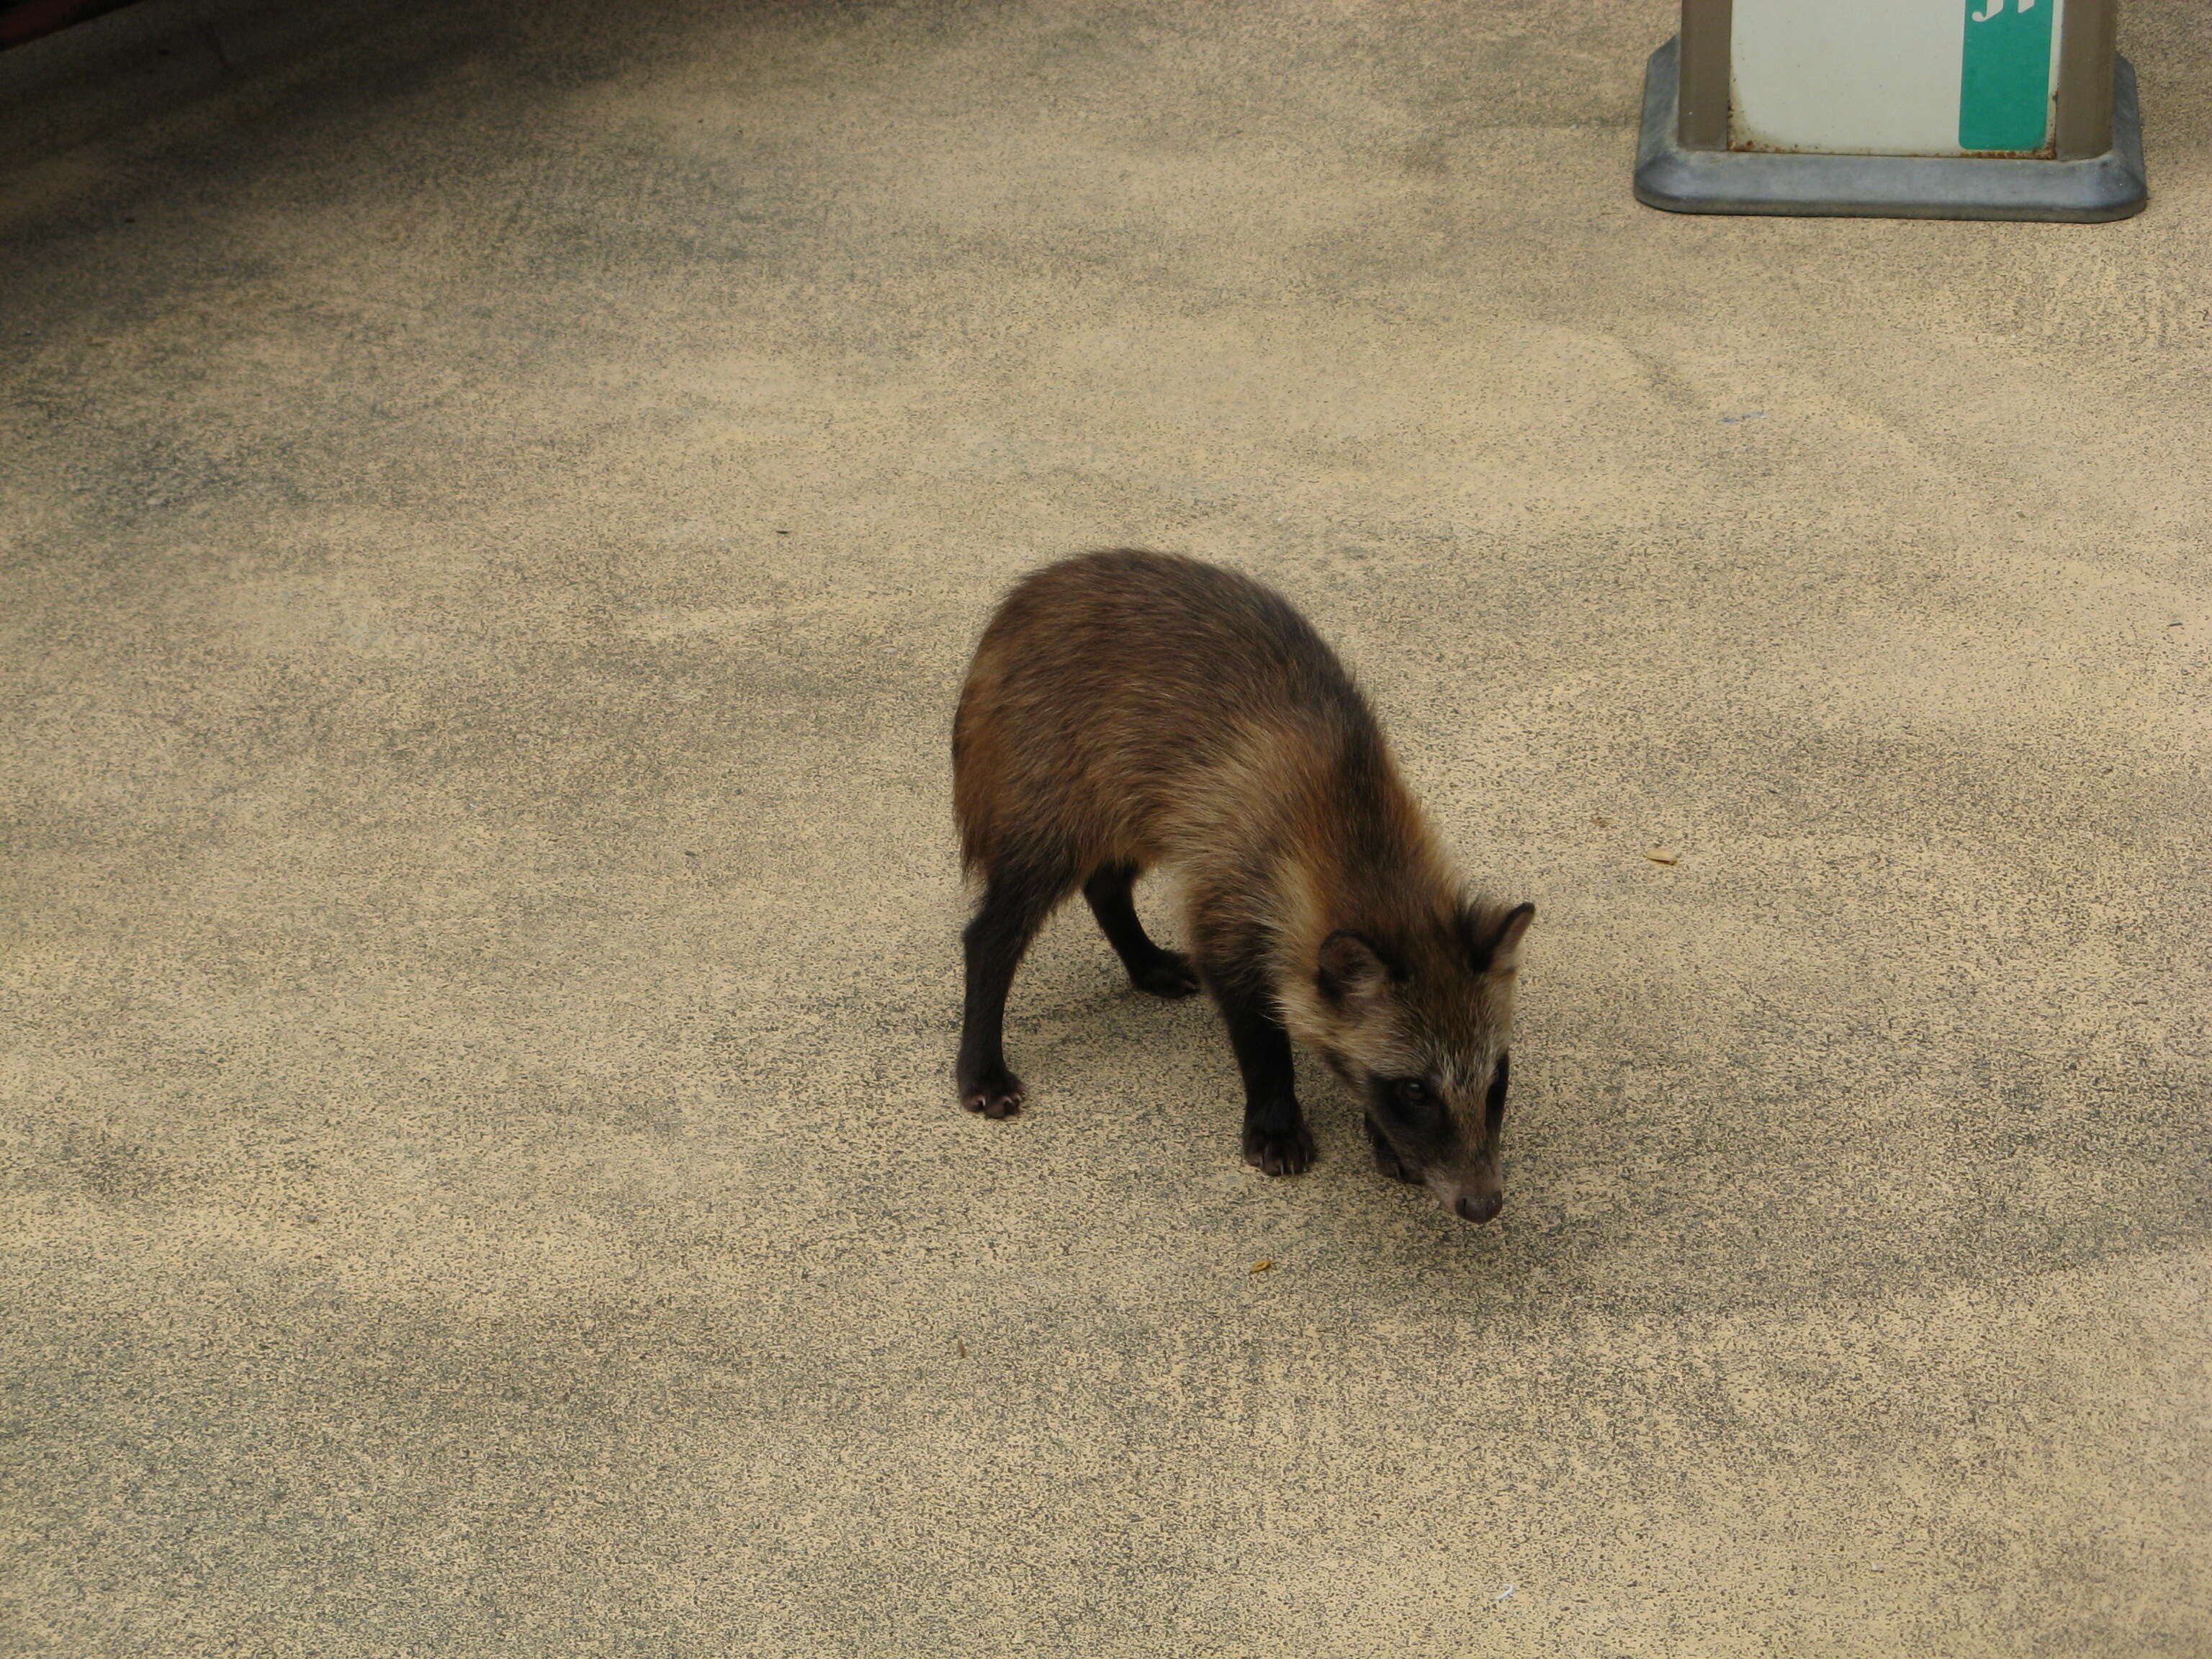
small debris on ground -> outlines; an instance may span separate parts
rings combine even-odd
[[[1602,816],[1594,816],[1591,820],[1592,825],[1601,828],[1608,828],[1612,827],[1612,822],[1608,817]]]
[[[1648,860],[1660,865],[1670,866],[1677,864],[1679,856],[1674,851],[1663,848],[1653,848],[1647,850],[1645,855]]]
[[[1272,1270],[1275,1265],[1273,1259],[1263,1257],[1251,1261],[1249,1271],[1253,1273],[1258,1273]]]
[[[1508,1584],[1499,1592],[1492,1597],[1493,1602],[1501,1603],[1516,1594],[1517,1586]]]
[[[1720,418],[1723,423],[1734,423],[1762,418],[1765,417],[1766,412],[1763,409],[1730,416],[1724,416]]]

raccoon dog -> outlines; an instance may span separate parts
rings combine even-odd
[[[1025,1093],[1002,1054],[1003,1007],[1018,962],[1046,916],[1078,886],[1137,988],[1167,998],[1207,989],[1223,1015],[1245,1089],[1243,1156],[1270,1176],[1305,1171],[1316,1152],[1294,1092],[1291,1038],[1310,1045],[1361,1099],[1377,1164],[1388,1176],[1424,1184],[1462,1218],[1486,1223],[1502,1205],[1499,1153],[1516,972],[1534,906],[1498,907],[1468,897],[1399,775],[1373,713],[1342,664],[1288,600],[1248,577],[1182,556],[1115,550],[1077,556],[1031,573],[1010,592],[982,634],[957,707],[953,740],[956,808],[965,865],[984,887],[964,939],[967,989],[956,1080],[964,1106],[993,1119],[1018,1112]],[[1134,913],[1132,883],[1152,864],[1175,866],[1183,879],[1188,957],[1156,945]]]

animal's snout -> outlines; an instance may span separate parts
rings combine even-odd
[[[1498,1214],[1502,1206],[1502,1194],[1493,1191],[1489,1193],[1464,1194],[1457,1199],[1453,1207],[1457,1214],[1468,1221],[1478,1224],[1486,1224]]]

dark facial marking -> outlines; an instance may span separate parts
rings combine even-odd
[[[1397,1127],[1419,1131],[1435,1126],[1442,1115],[1438,1097],[1423,1079],[1377,1079],[1375,1086],[1384,1118]]]
[[[1510,1068],[1510,1053],[1501,1052],[1487,1094],[1486,1104],[1486,1121],[1493,1146],[1504,1117],[1506,1103]]]
[[[1449,1162],[1455,1139],[1453,1123],[1437,1091],[1424,1079],[1375,1079],[1371,1081],[1370,1118],[1384,1128],[1408,1162],[1425,1168]]]

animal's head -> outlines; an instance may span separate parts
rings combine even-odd
[[[1500,1146],[1509,1078],[1508,1046],[1522,941],[1534,912],[1526,902],[1509,910],[1468,908],[1400,938],[1380,939],[1349,930],[1334,931],[1320,945],[1310,991],[1290,999],[1300,1031],[1363,1100],[1378,1164],[1388,1175],[1427,1185],[1449,1209],[1478,1224],[1493,1218],[1502,1204]]]

